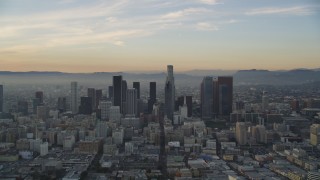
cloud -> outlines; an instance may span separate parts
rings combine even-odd
[[[199,2],[210,5],[221,4],[220,1],[221,0],[198,0]]]
[[[245,13],[247,15],[269,15],[276,14],[293,15],[302,15],[300,16],[306,15],[310,15],[314,13],[312,9],[308,7],[304,6],[295,6],[293,7],[289,7],[283,8],[275,7],[261,8],[253,9]]]
[[[210,10],[203,8],[188,8],[186,9],[185,9],[173,12],[168,13],[163,16],[162,17],[162,18],[167,19],[174,19],[183,17],[187,16],[194,15],[207,12]]]
[[[205,31],[214,31],[218,30],[218,27],[208,22],[201,22],[197,23],[197,26],[196,26],[198,30]]]

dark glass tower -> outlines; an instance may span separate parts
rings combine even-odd
[[[88,88],[87,92],[87,96],[90,97],[92,102],[91,101],[92,106],[92,110],[95,111],[96,103],[96,90],[93,88]]]
[[[120,107],[120,111],[121,111],[122,101],[122,76],[113,76],[113,104],[114,106],[118,106]]]
[[[167,68],[167,76],[165,86],[165,110],[167,118],[173,121],[175,100],[175,88],[173,72],[173,67],[172,65],[168,65]]]
[[[218,77],[218,90],[219,98],[218,96],[219,102],[219,114],[222,115],[230,115],[230,113],[232,113],[233,94],[233,77],[229,77],[226,76],[222,77]]]
[[[149,98],[148,101],[148,113],[152,113],[153,109],[153,105],[155,104],[156,100],[156,82],[150,82]]]
[[[211,77],[205,76],[207,77],[204,77],[202,82],[201,85],[201,111],[202,119],[205,120],[211,119],[213,116],[213,78]]]

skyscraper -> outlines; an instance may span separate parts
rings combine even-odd
[[[128,89],[127,92],[127,99],[126,103],[127,107],[126,109],[127,111],[127,115],[136,116],[137,114],[138,105],[137,96],[137,90],[133,88],[132,89]]]
[[[77,82],[71,82],[71,110],[73,114],[77,114],[78,110],[78,91]]]
[[[96,97],[96,101],[95,99],[96,106],[95,109],[98,109],[99,104],[102,99],[103,95],[102,93],[102,89],[98,89],[98,91],[97,89],[95,93]]]
[[[213,116],[213,78],[211,77],[205,76],[207,77],[204,77],[202,82],[201,85],[201,109],[202,119],[207,120],[212,118]]]
[[[148,113],[152,113],[154,103],[156,102],[156,82],[150,82],[149,98],[148,101]]]
[[[219,105],[219,114],[222,115],[230,115],[231,112],[232,114],[233,90],[233,77],[229,77],[226,76],[222,77],[218,77],[218,96],[219,102],[218,107]]]
[[[42,104],[43,104],[43,92],[41,91],[37,91],[35,94],[35,98],[38,98],[39,99],[39,103]]]
[[[127,86],[127,82],[126,80],[122,80],[122,100],[121,111],[122,109],[121,113],[124,115],[125,115],[127,111],[126,112],[127,106],[126,107],[127,96],[126,98],[127,94],[127,88],[128,90]]]
[[[172,65],[168,65],[167,68],[167,76],[165,86],[165,107],[167,118],[173,121],[174,110],[175,100],[175,88],[173,72],[173,67]]]
[[[3,112],[3,85],[0,85],[0,112]]]
[[[66,97],[60,97],[58,98],[58,102],[57,109],[58,109],[60,113],[65,112],[67,109],[67,102]]]
[[[113,86],[108,86],[108,96],[109,100],[113,102],[113,96],[114,98],[113,92],[114,94],[113,90]]]
[[[87,91],[87,96],[90,97],[91,97],[92,110],[95,111],[96,107],[96,90],[93,88],[88,88]]]
[[[140,82],[133,82],[133,88],[136,89],[137,93],[137,98],[140,99]]]
[[[193,104],[192,100],[192,96],[190,95],[191,96],[186,96],[186,100],[187,110],[188,112],[187,113],[188,117],[191,117],[192,115],[192,108],[193,108],[192,104]]]
[[[92,98],[90,97],[81,97],[81,102],[79,108],[79,113],[82,114],[88,115],[92,114]]]
[[[113,106],[118,106],[120,107],[120,111],[121,111],[122,99],[122,76],[113,76],[113,94],[112,92],[113,98]]]

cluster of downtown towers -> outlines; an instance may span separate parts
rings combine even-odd
[[[200,106],[201,116],[203,120],[209,120],[218,116],[228,116],[232,111],[233,87],[233,78],[228,76],[214,78],[207,76],[203,78],[201,83],[200,98]],[[108,109],[111,106],[118,108],[119,113],[128,116],[139,116],[139,112],[145,112],[152,113],[154,104],[157,103],[156,90],[156,82],[150,82],[150,87],[147,110],[141,109],[140,102],[140,82],[133,82],[133,88],[127,88],[127,82],[120,76],[113,76],[113,83],[108,90],[109,101],[104,101],[108,103]],[[193,107],[192,96],[186,96],[186,100],[184,104],[184,97],[179,97],[176,101],[175,94],[175,83],[174,81],[173,66],[168,64],[167,69],[167,76],[165,86],[165,92],[164,107],[162,109],[165,116],[169,119],[173,121],[177,107],[185,105],[187,106],[187,115],[188,117],[192,116]],[[94,111],[98,112],[98,108],[101,110],[101,102],[99,103],[102,97],[102,90],[96,90],[92,88],[88,88],[88,97],[81,97],[80,107],[78,101],[78,91],[77,82],[71,82],[71,113],[90,114]],[[100,111],[100,118],[102,112]]]

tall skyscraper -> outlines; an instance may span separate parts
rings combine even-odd
[[[96,97],[96,101],[95,99],[96,106],[95,109],[98,109],[99,104],[102,99],[103,95],[102,93],[102,89],[98,89],[98,91],[97,89],[95,93]]]
[[[182,107],[184,104],[184,96],[181,96],[177,97],[177,98],[175,102],[175,111],[179,111],[179,107]]]
[[[113,86],[108,86],[108,99],[113,102],[113,100],[114,94],[113,96],[114,91],[113,93],[114,89],[113,91]]]
[[[310,144],[314,146],[318,146],[320,143],[320,124],[312,124],[310,127]]]
[[[173,72],[173,67],[172,65],[168,65],[167,68],[167,76],[165,86],[165,107],[167,118],[173,121],[174,110],[175,106],[175,88]]]
[[[95,111],[96,109],[96,90],[93,88],[88,88],[87,91],[87,96],[90,97],[91,97],[92,103],[91,101],[92,106],[92,110]]]
[[[92,98],[90,97],[81,97],[81,102],[79,108],[79,114],[83,114],[88,115],[92,114]]]
[[[137,98],[140,99],[140,82],[133,82],[133,88],[136,89],[137,93]]]
[[[127,107],[126,110],[127,110],[126,114],[132,116],[136,116],[137,114],[138,107],[136,106],[138,106],[137,95],[137,90],[133,88],[132,89],[128,89],[127,92],[127,99],[126,103]]]
[[[127,110],[126,110],[127,108],[126,103],[127,99],[126,95],[127,97],[127,88],[128,90],[127,86],[127,82],[126,80],[122,80],[122,104],[121,108],[122,106],[121,111],[122,109],[121,113],[124,115],[126,114]]]
[[[153,107],[154,103],[155,105],[156,99],[156,82],[150,82],[149,98],[148,101],[148,113],[152,113]]]
[[[207,120],[211,119],[213,116],[213,78],[211,77],[205,76],[207,77],[204,77],[202,82],[201,85],[201,109],[202,119]]]
[[[38,98],[39,99],[39,103],[42,104],[43,104],[43,92],[41,91],[37,91],[35,94],[35,98]]]
[[[3,85],[0,85],[0,112],[3,112],[4,96],[3,98]]]
[[[188,111],[187,114],[188,117],[192,117],[192,108],[193,108],[192,104],[193,106],[192,97],[190,94],[190,96],[186,96],[186,100],[187,110]]]
[[[121,111],[122,101],[122,76],[113,76],[113,89],[112,87],[113,91],[113,106],[118,106],[120,107],[120,111]]]
[[[236,125],[236,138],[237,142],[239,145],[243,145],[247,144],[247,128],[245,123],[243,122],[237,122]]]
[[[100,101],[100,103],[99,107],[101,111],[101,120],[105,120],[109,119],[110,111],[110,107],[112,106],[112,102],[111,101],[107,101],[104,100]]]
[[[71,82],[71,110],[73,114],[77,114],[78,110],[78,91],[77,82]]]
[[[219,114],[222,115],[230,115],[231,112],[232,114],[233,96],[233,77],[229,77],[226,76],[222,77],[218,77],[218,92],[219,106]]]

